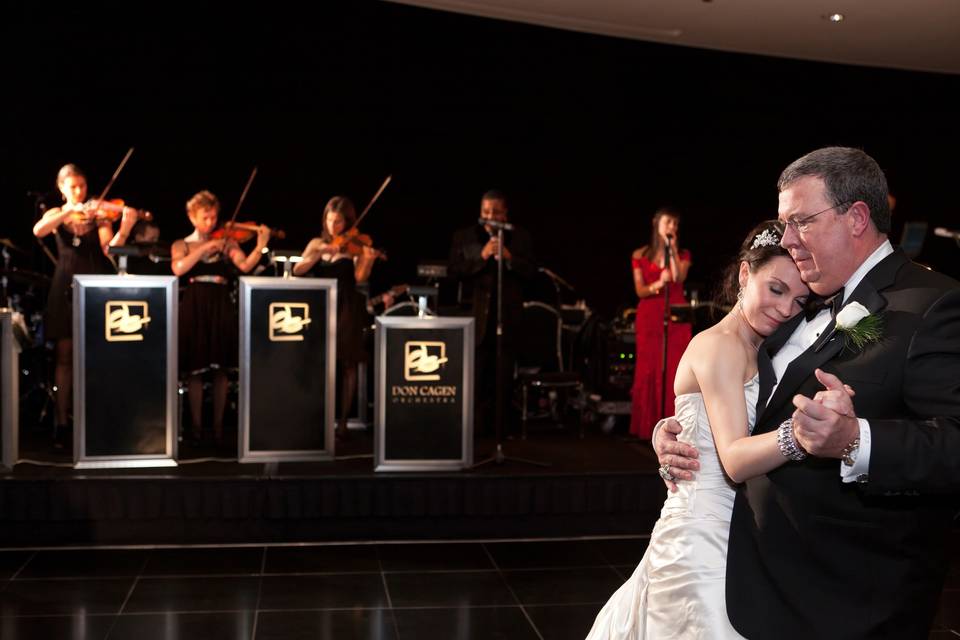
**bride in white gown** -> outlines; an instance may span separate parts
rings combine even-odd
[[[790,256],[779,245],[782,233],[776,220],[761,223],[748,236],[733,267],[728,271],[727,290],[736,291],[737,304],[719,323],[695,336],[681,359],[675,382],[675,418],[683,425],[679,440],[692,444],[700,453],[700,469],[694,481],[677,483],[677,492],[669,493],[643,559],[627,582],[614,594],[600,612],[586,640],[673,640],[741,638],[728,621],[725,602],[725,577],[728,533],[737,482],[773,469],[786,461],[777,445],[776,432],[750,437],[758,394],[757,351],[763,338],[800,311],[809,292]]]

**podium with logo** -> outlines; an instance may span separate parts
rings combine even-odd
[[[337,292],[336,279],[308,278],[240,277],[240,327],[239,446],[241,462],[268,462],[328,460],[334,456],[334,430],[336,347]]]
[[[18,456],[19,406],[19,361],[20,345],[15,335],[16,320],[14,311],[9,308],[0,308],[0,468],[11,470],[16,463]]]
[[[177,349],[177,284],[174,276],[76,275],[73,280],[74,330],[73,349],[74,365],[74,468],[160,467],[176,465]]]
[[[374,454],[376,471],[459,470],[471,464],[473,456],[474,348],[474,322],[473,318],[401,317],[380,317],[376,319],[375,368],[375,439]]]

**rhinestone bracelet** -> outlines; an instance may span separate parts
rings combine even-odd
[[[784,457],[794,461],[800,461],[806,458],[807,454],[796,440],[793,431],[793,423],[792,419],[787,419],[779,426],[777,434],[777,441],[780,452]]]

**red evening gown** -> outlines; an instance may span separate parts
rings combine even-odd
[[[661,413],[662,356],[663,334],[664,291],[657,294],[640,299],[635,317],[636,351],[634,384],[631,392],[632,402],[630,433],[644,440],[650,440],[655,423],[665,416]],[[666,415],[672,415],[675,400],[674,381],[680,359],[692,337],[692,326],[688,323],[671,323],[668,330]],[[645,258],[633,259],[633,267],[641,269],[645,284],[658,281],[663,268]],[[687,304],[682,285],[672,283],[670,287],[670,305]],[[690,251],[682,250],[679,257],[683,261],[690,261]]]

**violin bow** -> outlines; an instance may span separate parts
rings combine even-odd
[[[122,170],[134,151],[134,147],[130,147],[126,154],[113,174],[112,178],[110,180],[99,197],[97,202],[102,202],[106,197]]]
[[[383,183],[367,205],[352,227],[358,227],[360,223],[370,210],[373,205],[381,195],[392,179],[392,175],[388,175]]]
[[[242,192],[229,222],[224,227],[225,229],[232,225],[236,220],[236,218],[257,173],[258,169],[255,165]]]

